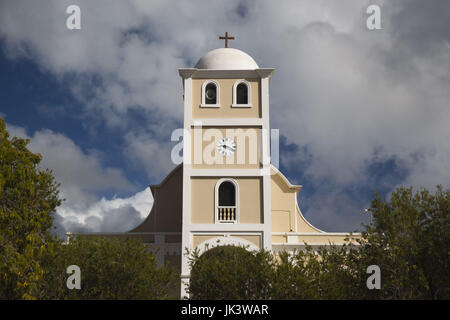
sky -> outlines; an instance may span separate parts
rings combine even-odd
[[[299,206],[306,218],[315,226],[326,231],[357,231],[370,219],[361,212],[370,205],[376,191],[388,199],[391,192],[400,186],[434,189],[437,183],[450,188],[450,6],[447,0],[424,1],[420,0],[358,0],[328,1],[322,0],[244,1],[98,0],[94,1],[64,0],[0,0],[0,116],[4,119],[10,134],[30,139],[30,149],[43,155],[41,166],[52,169],[65,202],[56,211],[55,225],[59,234],[66,232],[125,232],[138,225],[149,213],[154,200],[148,185],[159,183],[176,166],[170,160],[170,152],[176,143],[170,140],[172,131],[183,126],[182,82],[177,69],[192,67],[206,52],[223,46],[223,41],[217,38],[226,31],[236,38],[229,45],[248,53],[261,67],[276,68],[270,86],[271,127],[280,129],[280,169],[292,183],[303,185],[298,197]],[[75,4],[81,8],[81,30],[70,30],[66,27],[67,7]],[[377,4],[381,10],[381,30],[369,30],[366,25],[368,5]]]

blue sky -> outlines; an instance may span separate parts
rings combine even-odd
[[[386,196],[400,185],[433,188],[437,183],[449,187],[450,175],[450,74],[450,8],[444,0],[426,4],[420,1],[265,1],[62,1],[39,0],[34,2],[5,0],[0,3],[0,112],[11,134],[31,138],[30,149],[45,156],[42,165],[53,170],[66,200],[59,209],[56,222],[60,231],[126,231],[139,223],[149,213],[153,200],[147,185],[159,183],[174,166],[170,161],[171,131],[182,126],[182,85],[177,68],[193,67],[198,59],[208,51],[224,45],[217,37],[227,31],[236,37],[230,46],[243,50],[254,58],[260,67],[275,67],[270,89],[271,127],[280,129],[280,153],[281,169],[292,183],[304,185],[299,196],[299,207],[310,222],[323,230],[332,231],[357,230],[367,219],[360,211],[369,205],[376,189]],[[381,6],[382,30],[369,31],[366,27],[366,9],[371,3]],[[72,4],[80,5],[82,15],[82,30],[67,30],[65,9]]]

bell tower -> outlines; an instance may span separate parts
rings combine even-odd
[[[270,151],[269,95],[269,82],[274,70],[270,68],[259,68],[255,61],[247,54],[240,50],[228,48],[228,41],[235,39],[227,34],[219,39],[225,40],[225,47],[213,50],[205,54],[197,63],[194,68],[179,69],[179,73],[182,78],[184,91],[183,183],[182,210],[182,242],[181,275],[183,283],[189,281],[189,271],[188,259],[184,254],[186,248],[190,250],[197,248],[204,250],[213,246],[228,244],[243,245],[255,249],[263,248],[272,250]],[[182,284],[181,295],[186,296],[186,286]]]
[[[235,39],[227,34],[219,39],[225,40],[225,48],[216,49],[206,53],[193,68],[179,69],[184,91],[184,113],[183,162],[173,169],[160,184],[150,186],[154,201],[150,213],[141,224],[121,236],[141,239],[155,255],[158,266],[169,264],[181,272],[181,290],[175,288],[184,298],[187,294],[186,290],[190,277],[190,268],[186,250],[198,249],[200,253],[219,245],[233,245],[244,246],[251,250],[266,249],[276,255],[280,252],[293,252],[304,249],[306,245],[320,247],[330,244],[341,245],[350,243],[357,245],[356,239],[361,238],[361,234],[344,232],[326,232],[315,227],[304,218],[296,199],[303,186],[291,184],[270,160],[270,148],[276,155],[277,143],[270,146],[269,103],[269,82],[274,71],[270,68],[260,68],[250,56],[242,51],[228,47],[228,41]],[[117,237],[118,233],[96,233],[97,235]]]
[[[169,264],[181,272],[181,290],[175,288],[183,297],[187,296],[187,287],[190,277],[189,257],[185,254],[187,250],[199,249],[200,253],[219,245],[242,245],[250,250],[266,249],[276,255],[280,252],[294,252],[307,246],[321,247],[329,244],[342,245],[346,244],[359,245],[355,240],[362,237],[360,233],[337,232],[326,232],[315,227],[304,218],[296,199],[303,186],[291,184],[270,160],[270,149],[276,153],[277,144],[270,146],[269,103],[269,82],[274,71],[270,68],[260,68],[250,56],[242,51],[228,47],[228,41],[235,39],[226,33],[221,39],[225,40],[225,48],[216,49],[206,53],[193,68],[179,69],[184,91],[183,163],[174,168],[160,184],[150,186],[154,201],[151,211],[142,223],[130,231],[119,235],[141,239],[155,255],[158,266]],[[103,236],[117,237],[118,233],[97,233]]]

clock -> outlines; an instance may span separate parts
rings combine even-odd
[[[231,155],[235,152],[236,148],[236,143],[230,138],[223,138],[219,140],[217,144],[217,149],[219,153],[225,156],[229,156]]]

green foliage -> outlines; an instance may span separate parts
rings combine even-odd
[[[53,238],[50,231],[53,223],[53,218],[52,214],[61,201],[58,195],[58,186],[53,177],[51,171],[39,169],[39,164],[42,158],[40,154],[34,154],[27,149],[28,140],[14,137],[10,140],[4,121],[0,118],[0,299],[32,299],[36,297],[38,283],[44,273],[39,261],[41,256]]]
[[[308,245],[304,250],[290,254],[283,252],[275,256],[269,251],[263,250],[251,252],[242,247],[228,246],[216,247],[200,255],[198,251],[189,253],[192,268],[189,289],[190,299],[235,299],[239,300],[270,299],[352,299],[359,298],[357,288],[358,282],[352,268],[348,267],[358,253],[356,249],[346,246],[341,247],[332,245],[314,249]]]
[[[191,252],[191,264],[192,268],[189,286],[189,291],[191,299],[220,299],[246,300],[249,299],[268,299],[270,296],[270,280],[272,277],[272,262],[270,253],[263,251],[259,251],[251,252],[242,247],[230,246],[220,246],[209,250],[200,256],[198,251]]]
[[[371,205],[372,221],[365,229],[357,247],[348,245],[340,247],[331,245],[319,248],[308,247],[293,254],[282,253],[276,256],[266,251],[249,252],[243,248],[230,246],[213,248],[202,255],[197,251],[190,253],[192,270],[189,291],[193,299],[450,299],[450,191],[438,186],[434,194],[423,188],[414,194],[413,188],[398,188],[387,202],[377,194]],[[111,239],[88,237],[75,238],[68,244],[63,244],[51,234],[54,211],[61,204],[58,188],[51,171],[39,168],[41,156],[26,149],[29,141],[15,137],[10,140],[4,121],[0,118],[0,299],[156,299],[167,298],[170,290],[178,281],[178,274],[167,268],[157,268],[154,256],[141,241],[128,239]],[[81,268],[82,290],[69,290],[66,286],[67,275],[66,268],[70,265],[77,265]],[[369,265],[378,265],[381,270],[381,290],[368,290],[366,286],[366,270]]]
[[[68,244],[64,244],[51,234],[54,213],[56,208],[62,201],[59,197],[59,186],[55,181],[51,171],[39,168],[41,155],[33,153],[26,148],[30,141],[14,137],[10,140],[4,121],[0,118],[0,299],[157,299],[168,298],[168,289],[174,287],[180,279],[173,270],[166,268],[157,268],[155,258],[144,244],[137,240],[94,238],[89,237],[75,238]],[[69,290],[66,285],[66,281],[69,276],[66,272],[68,265],[78,265],[81,269],[81,290]]]
[[[317,248],[307,247],[303,250],[288,254],[283,252],[273,257],[270,252],[244,252],[244,248],[222,247],[213,249],[200,256],[198,252],[191,255],[192,274],[189,289],[193,299],[381,299],[450,299],[450,190],[444,191],[439,185],[434,195],[424,188],[413,194],[413,188],[401,187],[394,191],[389,201],[382,200],[378,194],[372,202],[370,211],[373,215],[372,223],[365,225],[365,230],[356,245],[347,244],[343,246],[330,245]],[[368,290],[366,282],[369,276],[366,272],[369,265],[379,265],[381,272],[381,290]]]
[[[389,202],[384,201],[378,194],[373,201],[370,209],[373,214],[373,220],[371,224],[367,225],[361,241],[361,263],[368,265],[377,264],[382,270],[382,290],[370,292],[372,298],[406,299],[419,299],[450,298],[447,290],[450,286],[450,190],[445,191],[439,185],[434,195],[424,188],[415,193],[412,188],[400,187],[393,193]]]
[[[313,249],[312,247],[308,246],[303,250],[290,254],[283,252],[277,257],[276,270],[275,268],[276,275],[273,281],[273,287],[272,299],[358,299],[358,279],[353,267],[353,260],[358,254],[357,250],[347,245],[343,246],[335,246],[330,244],[330,246]]]
[[[44,280],[41,286],[41,298],[48,299],[162,299],[169,298],[169,290],[174,287],[179,280],[179,275],[167,267],[157,268],[155,257],[144,243],[137,239],[121,239],[86,236],[73,237],[68,244],[60,244],[53,247],[53,251],[47,251],[48,255],[42,260],[45,271]],[[66,272],[67,266],[76,265],[80,267],[81,273],[81,289],[69,290],[66,286],[66,280],[69,276]]]

